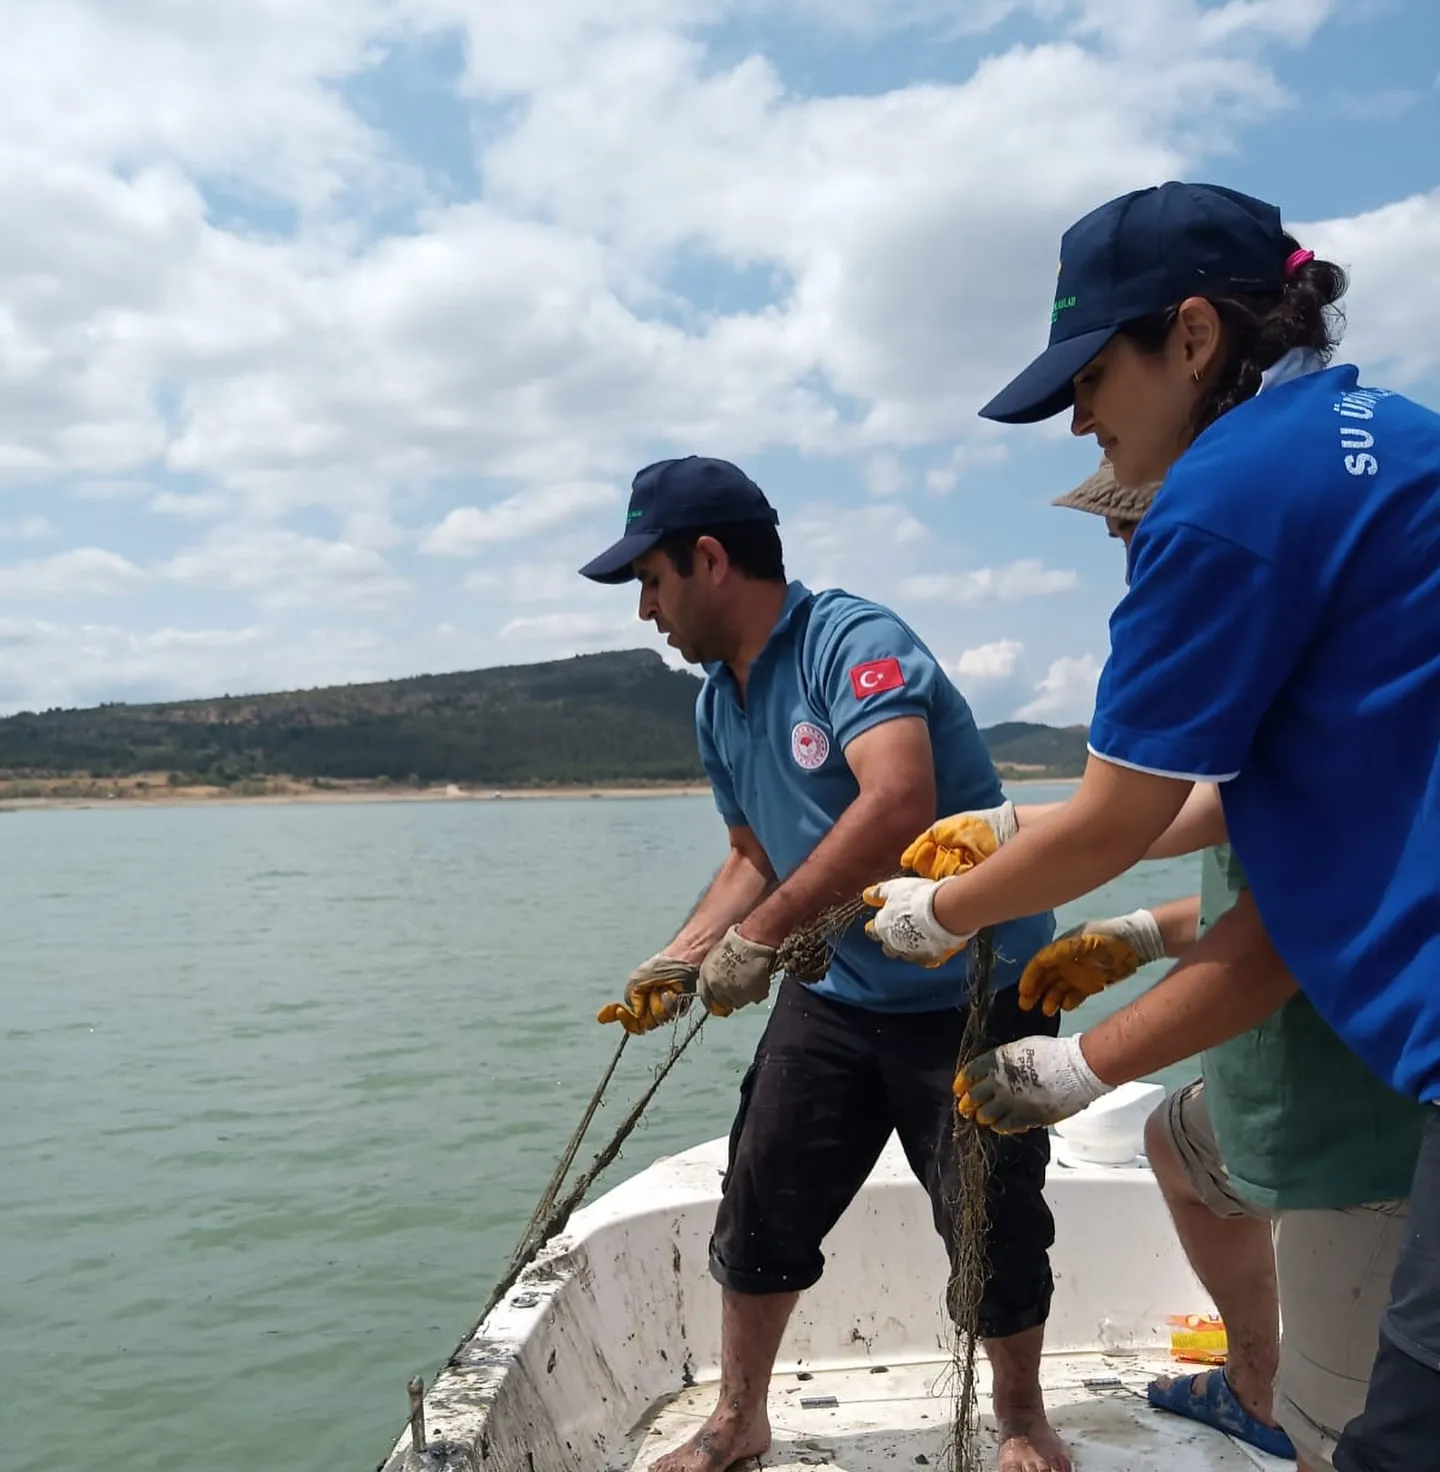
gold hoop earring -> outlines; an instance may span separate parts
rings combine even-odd
[[[1192,370],[1192,376],[1193,380],[1197,385],[1201,383],[1202,377],[1201,371],[1198,367]]]

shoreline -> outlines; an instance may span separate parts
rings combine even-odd
[[[604,800],[675,797],[709,797],[712,789],[704,782],[642,785],[571,785],[551,787],[461,787],[457,785],[419,789],[369,786],[312,788],[298,783],[290,790],[242,793],[224,788],[171,788],[164,785],[137,790],[133,787],[76,795],[0,796],[0,813],[98,809],[173,808],[205,806],[307,806],[353,804],[582,800]],[[1075,784],[1079,778],[1023,777],[1002,780],[1006,791],[1030,787]]]
[[[24,797],[0,797],[0,813],[10,812],[108,808],[170,808],[208,806],[309,806],[355,804],[428,803],[603,799],[709,795],[709,786],[693,784],[660,784],[644,786],[565,786],[550,788],[448,788],[426,789],[353,787],[238,793],[222,788],[161,789],[153,792]]]

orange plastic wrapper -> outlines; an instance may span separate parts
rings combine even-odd
[[[1185,1362],[1212,1365],[1223,1365],[1226,1361],[1228,1347],[1224,1323],[1217,1315],[1170,1315],[1167,1321],[1171,1326],[1171,1349],[1173,1358]]]

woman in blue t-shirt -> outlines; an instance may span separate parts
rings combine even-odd
[[[1165,480],[1131,547],[1128,593],[1111,618],[1111,648],[1089,734],[1091,759],[1074,797],[967,873],[892,881],[872,891],[871,933],[892,952],[931,965],[985,926],[1073,901],[1127,870],[1178,820],[1203,844],[1229,837],[1253,890],[1158,988],[1081,1039],[1028,1039],[977,1060],[957,1082],[964,1111],[1005,1130],[1054,1122],[1119,1083],[1238,1034],[1271,1012],[1298,983],[1333,1030],[1391,1087],[1431,1104],[1440,1101],[1440,416],[1397,394],[1361,386],[1355,367],[1329,366],[1345,275],[1292,240],[1272,205],[1217,187],[1171,183],[1111,200],[1065,232],[1048,348],[981,412],[1004,423],[1032,423],[1072,409],[1074,433],[1094,436],[1124,483]],[[1354,1472],[1432,1465],[1440,1442],[1440,1109],[1430,1119],[1412,1193],[1412,1234],[1398,1268],[1365,1410],[1336,1449],[1335,1467]],[[941,846],[964,822],[931,830]]]

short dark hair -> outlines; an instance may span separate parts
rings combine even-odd
[[[656,544],[656,550],[667,555],[683,578],[693,574],[695,547],[701,537],[712,537],[724,548],[732,565],[744,575],[758,580],[784,583],[786,579],[781,541],[777,528],[772,522],[754,519],[668,533]]]
[[[1343,330],[1343,315],[1337,305],[1349,286],[1346,272],[1335,263],[1313,258],[1300,264],[1277,292],[1208,298],[1225,328],[1225,359],[1197,405],[1192,431],[1193,437],[1259,391],[1262,373],[1293,348],[1311,348],[1328,364]],[[1118,330],[1141,351],[1152,354],[1161,352],[1178,313],[1178,304],[1167,311],[1133,320]],[[1286,235],[1285,250],[1298,251],[1298,242]]]

